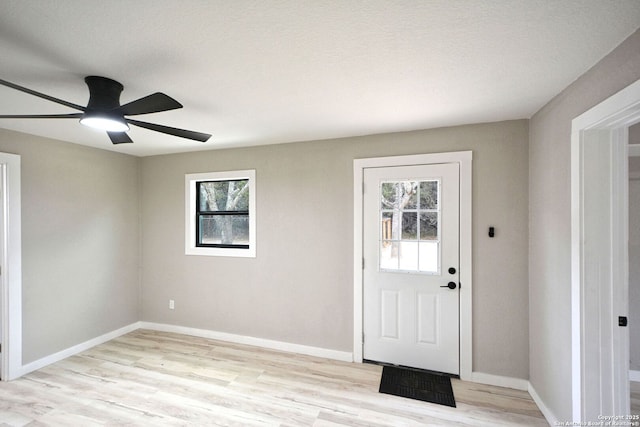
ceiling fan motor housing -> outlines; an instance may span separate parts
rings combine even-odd
[[[88,76],[84,79],[90,91],[90,98],[86,109],[80,122],[85,125],[110,132],[116,132],[121,133],[129,130],[129,127],[124,118],[119,99],[120,95],[123,90],[123,85],[116,81],[104,77],[94,76]],[[126,142],[130,142],[128,136]]]
[[[97,76],[88,76],[84,78],[90,93],[90,98],[87,106],[87,110],[100,111],[104,112],[116,109],[120,107],[120,95],[123,90],[123,85],[116,81],[108,78]]]

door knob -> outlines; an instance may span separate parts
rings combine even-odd
[[[456,289],[457,286],[455,282],[449,282],[448,284],[444,286],[439,286],[443,288],[448,287],[448,288],[454,290],[452,289]]]

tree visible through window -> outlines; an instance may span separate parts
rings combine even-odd
[[[185,174],[185,255],[241,257],[256,258],[256,179],[255,170],[228,171]]]
[[[200,247],[249,248],[249,183],[247,178],[243,180],[206,181],[197,181],[197,208],[196,212],[197,236],[196,245]]]
[[[439,180],[406,181],[381,182],[380,191],[380,219],[381,223],[380,244],[380,269],[385,270],[417,271],[428,273],[437,273],[439,269]]]

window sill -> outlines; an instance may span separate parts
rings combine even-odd
[[[233,248],[220,248],[198,247],[186,247],[185,250],[185,255],[206,256],[230,257],[251,258],[256,258],[255,249],[251,248],[247,249]]]

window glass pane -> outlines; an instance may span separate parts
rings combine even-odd
[[[420,183],[420,209],[438,209],[438,181],[424,181]]]
[[[199,218],[199,244],[249,245],[249,217],[246,215],[201,215]]]
[[[398,192],[397,191],[397,183],[390,182],[386,182],[381,184],[381,209],[388,210],[393,210],[397,205],[396,201]]]
[[[209,211],[216,210],[213,206],[214,202],[209,202],[209,192],[214,193],[213,183],[205,182],[201,182],[197,184],[198,191],[199,204],[200,205],[196,207],[198,211]]]
[[[248,180],[232,180],[228,181],[205,181],[199,183],[199,211],[244,211],[248,210],[249,191]]]
[[[401,209],[417,209],[418,183],[413,181],[405,181],[398,184],[401,186],[401,205],[398,207]]]
[[[399,247],[397,242],[382,241],[381,243],[380,264],[380,268],[386,270],[398,270],[398,259]]]
[[[415,212],[402,212],[402,240],[417,240],[417,234],[418,226],[417,222],[418,214]]]
[[[397,211],[393,212],[382,212],[381,216],[382,226],[382,239],[401,240],[401,213]]]
[[[379,267],[384,270],[417,271],[427,273],[439,273],[439,249],[440,245],[439,222],[439,180],[430,180],[418,181],[404,180],[406,181],[385,182],[381,183],[380,192],[380,262]]]
[[[399,270],[405,270],[414,271],[418,270],[418,242],[400,242],[399,265]]]
[[[433,240],[438,239],[438,212],[421,212],[420,215],[420,240]]]
[[[424,272],[437,273],[438,271],[438,256],[439,242],[435,241],[429,242],[424,242],[420,241],[419,244],[419,270]]]
[[[381,236],[382,240],[389,240],[393,239],[393,216],[394,216],[392,212],[383,212],[381,222]]]
[[[413,181],[401,181],[399,182],[386,182],[381,184],[381,209],[390,210],[417,209],[417,197],[418,183]]]

